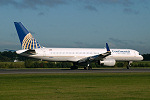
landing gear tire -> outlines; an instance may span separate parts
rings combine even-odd
[[[84,69],[87,70],[91,70],[93,68],[90,66],[85,66]]]
[[[88,70],[91,70],[93,68],[90,66],[89,65]]]
[[[130,69],[130,65],[127,65],[127,69]]]

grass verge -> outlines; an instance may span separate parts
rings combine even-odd
[[[150,98],[150,73],[87,73],[85,74],[22,74],[4,75],[0,75],[0,100],[21,100],[19,99],[26,100],[36,99],[41,100],[50,100],[48,99],[55,100],[104,100],[102,99],[109,100],[138,100],[136,99],[149,100]]]

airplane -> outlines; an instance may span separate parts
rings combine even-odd
[[[22,48],[21,50],[17,50],[16,53],[21,55],[38,59],[55,62],[73,62],[73,66],[71,66],[71,69],[78,69],[78,65],[83,64],[87,65],[83,68],[86,69],[92,69],[91,62],[96,62],[105,66],[114,66],[116,63],[116,61],[123,61],[128,62],[127,69],[129,69],[133,61],[139,61],[143,60],[142,54],[141,56],[138,51],[130,49],[110,49],[108,45],[108,43],[106,43],[106,48],[99,48],[101,49],[95,48],[48,48],[41,46],[31,34],[23,25],[21,22],[14,22],[16,28],[20,41]]]

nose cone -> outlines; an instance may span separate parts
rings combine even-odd
[[[139,59],[140,61],[143,60],[143,56],[141,55],[139,55]]]

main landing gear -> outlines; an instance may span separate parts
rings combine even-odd
[[[72,69],[70,70],[74,70],[78,69],[78,63],[74,62],[73,65],[73,66],[69,67]],[[83,68],[86,70],[91,70],[92,68],[90,65],[90,63],[86,63],[86,66]],[[84,65],[85,65],[85,64],[84,63]]]
[[[92,68],[90,65],[90,63],[87,63],[87,66],[84,67],[85,70],[91,70]]]

